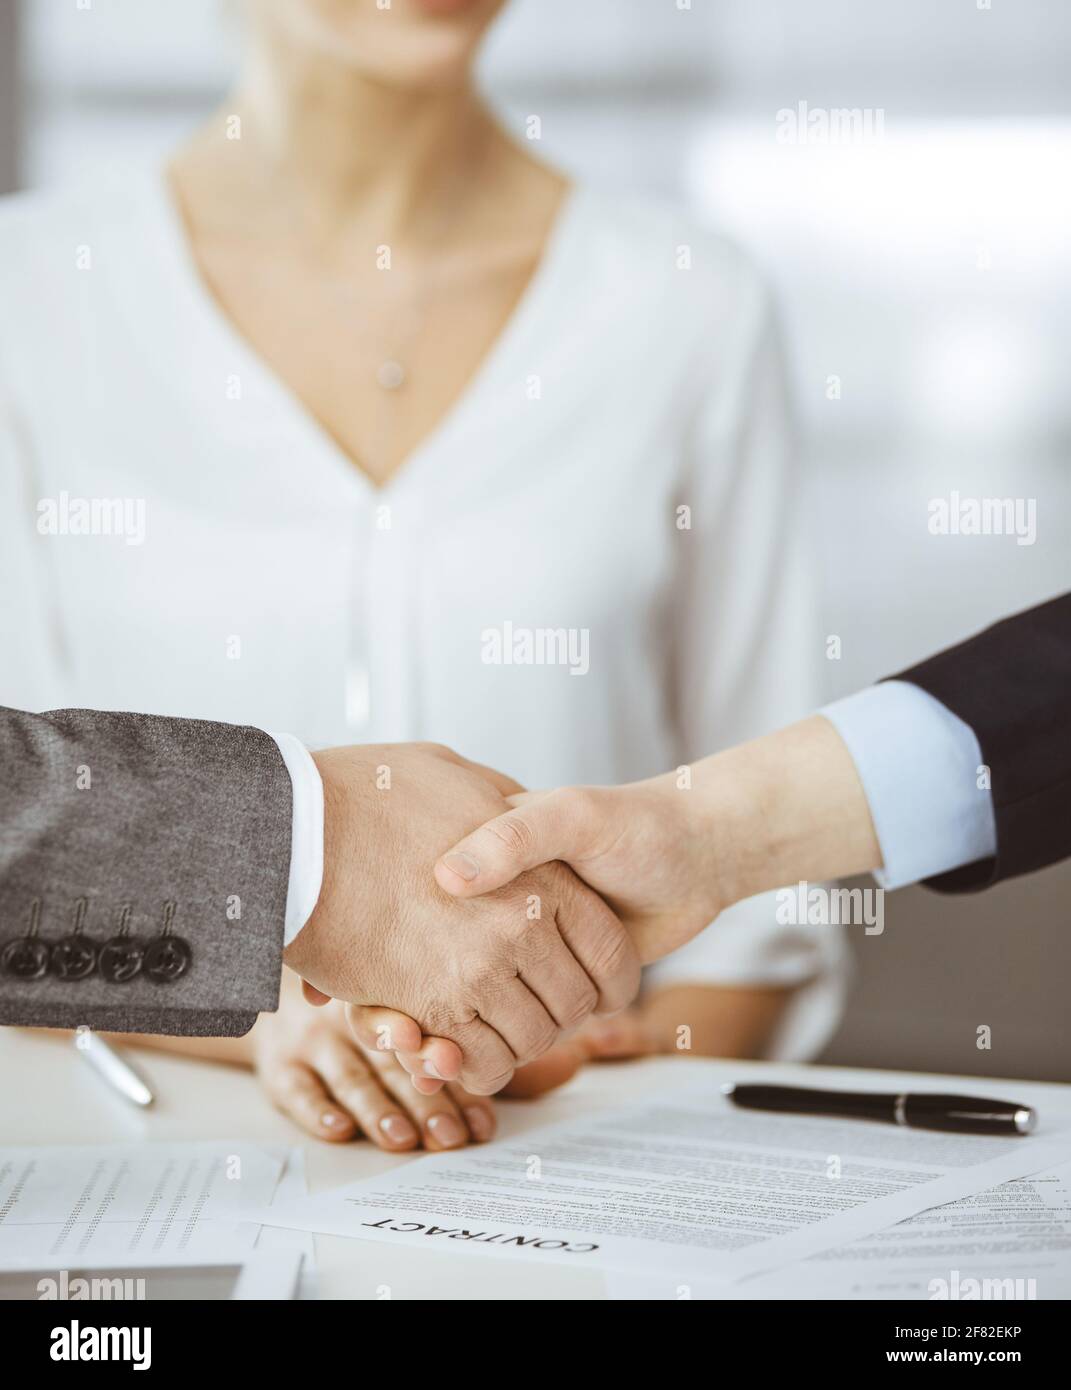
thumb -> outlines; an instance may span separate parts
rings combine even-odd
[[[582,799],[566,789],[539,795],[530,794],[512,798],[512,809],[489,821],[456,844],[436,862],[434,871],[437,882],[446,892],[459,897],[469,897],[488,892],[507,884],[524,871],[558,859],[568,860],[582,853],[586,828]]]

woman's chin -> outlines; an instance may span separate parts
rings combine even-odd
[[[486,11],[489,7],[485,0],[405,0],[409,6],[430,16],[446,17],[459,16],[465,14]]]
[[[401,88],[440,90],[461,84],[470,73],[482,36],[501,7],[502,0],[393,0],[389,8],[378,10],[374,0],[285,0],[285,8],[277,9],[292,34],[340,64],[373,81]]]

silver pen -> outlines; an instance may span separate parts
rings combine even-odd
[[[109,1044],[86,1025],[82,1025],[75,1031],[74,1040],[76,1050],[113,1089],[125,1099],[141,1107],[149,1107],[155,1099],[154,1094],[146,1082],[130,1064]]]

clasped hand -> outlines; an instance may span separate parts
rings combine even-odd
[[[335,998],[374,1008],[362,1012],[363,1031],[380,1047],[405,1053],[430,1082],[452,1072],[470,1093],[487,1096],[508,1083],[515,1069],[539,1057],[594,1012],[615,1012],[632,1000],[639,986],[640,960],[630,936],[604,900],[561,862],[527,869],[509,883],[467,900],[449,895],[430,873],[437,857],[479,825],[509,811],[508,796],[521,790],[514,781],[435,745],[396,744],[333,749],[314,755],[324,786],[324,880],[316,910],[286,952],[286,963],[306,981],[307,994],[316,999]]]
[[[637,990],[640,967],[689,942],[729,905],[798,880],[818,881],[880,867],[882,854],[862,783],[848,748],[827,718],[815,717],[704,759],[685,770],[618,787],[570,787],[526,795],[512,780],[431,745],[334,750],[318,757],[327,793],[327,875],[317,910],[286,959],[316,990],[351,1001],[349,1025],[363,1045],[395,1051],[417,1089],[426,1093],[460,1077],[470,1091],[487,1094],[508,1082],[514,1068],[537,1057],[593,1011],[613,1012],[627,1004]],[[394,774],[388,795],[376,791],[376,762]]]

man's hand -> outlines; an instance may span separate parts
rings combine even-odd
[[[438,746],[401,744],[332,749],[314,755],[325,790],[325,863],[323,889],[312,917],[285,952],[286,963],[322,994],[404,1013],[416,1026],[409,1035],[380,1038],[380,1045],[405,1050],[419,1048],[421,1032],[454,1042],[462,1052],[461,1080],[470,1092],[489,1095],[507,1082],[516,1068],[549,1049],[563,1030],[573,1029],[593,1011],[610,1012],[624,1007],[637,992],[640,968],[634,945],[613,912],[563,864],[548,864],[529,872],[515,867],[508,885],[461,903],[438,888],[427,868],[445,849],[475,826],[508,810],[505,794],[517,785]]]

